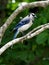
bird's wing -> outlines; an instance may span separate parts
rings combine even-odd
[[[29,23],[30,21],[30,19],[28,17],[27,19],[23,19],[15,26],[14,30],[16,30],[20,27],[24,25]]]

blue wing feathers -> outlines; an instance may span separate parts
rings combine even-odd
[[[13,39],[15,39],[19,33],[19,31],[17,30],[14,35]]]
[[[21,20],[15,27],[14,29],[16,30],[20,27],[24,25],[29,23],[30,19],[29,18],[27,19]]]
[[[17,24],[13,30],[14,32],[15,30],[15,34],[13,38],[14,39],[15,39],[19,33],[18,28],[19,28],[24,25],[29,23],[30,21],[30,19],[29,18],[25,18],[23,19]]]

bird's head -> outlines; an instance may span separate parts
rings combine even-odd
[[[37,18],[37,17],[34,13],[30,13],[28,16],[32,19]]]

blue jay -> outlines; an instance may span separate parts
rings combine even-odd
[[[13,30],[14,32],[15,30],[15,33],[13,39],[15,39],[19,33],[25,31],[32,26],[34,19],[35,17],[36,19],[36,15],[33,13],[31,13],[25,17],[17,24]]]

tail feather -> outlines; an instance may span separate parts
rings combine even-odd
[[[14,35],[13,39],[15,39],[19,33],[19,31],[17,30]]]

